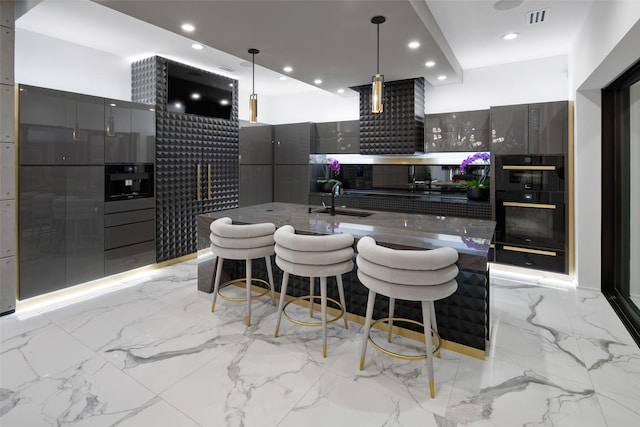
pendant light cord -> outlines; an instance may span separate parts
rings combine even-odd
[[[252,53],[252,93],[255,93],[255,53]]]
[[[376,74],[379,74],[379,54],[380,50],[379,43],[379,24],[375,24],[377,25],[377,63]]]

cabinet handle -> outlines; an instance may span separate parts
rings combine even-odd
[[[535,254],[549,256],[557,256],[557,253],[552,251],[548,251],[532,249],[524,248],[509,246],[503,246],[503,249],[507,251],[513,251],[518,252]]]
[[[196,184],[197,194],[197,201],[201,201],[202,200],[201,187],[201,164],[197,164],[197,180]]]
[[[207,167],[207,171],[208,177],[207,175],[208,185],[208,199],[210,200],[212,199],[211,182],[211,164],[208,164]]]
[[[502,203],[504,207],[519,207],[528,208],[549,209],[556,209],[557,205],[553,204],[542,204],[530,203],[510,202],[504,202]]]
[[[504,170],[523,170],[544,171],[552,171],[557,169],[556,166],[545,165],[539,166],[534,166],[512,165],[505,165],[501,167]]]

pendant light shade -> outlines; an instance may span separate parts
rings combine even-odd
[[[384,82],[384,76],[379,71],[379,53],[380,49],[379,44],[379,25],[385,22],[386,18],[383,16],[376,16],[371,19],[371,22],[377,26],[377,63],[376,74],[372,78],[372,113],[376,114],[383,113]]]
[[[249,53],[252,54],[252,93],[250,94],[249,107],[249,119],[250,123],[257,123],[257,110],[258,106],[257,95],[255,92],[255,54],[259,53],[259,49],[252,49],[254,48],[248,50]]]

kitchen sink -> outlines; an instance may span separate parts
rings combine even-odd
[[[337,215],[341,215],[359,217],[367,217],[372,215],[374,213],[359,211],[355,211],[337,208],[334,213]],[[314,213],[331,214],[331,208],[323,208],[312,211]]]

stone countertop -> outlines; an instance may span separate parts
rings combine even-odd
[[[321,234],[350,233],[357,239],[369,235],[373,237],[379,242],[388,246],[433,249],[444,246],[452,247],[458,251],[461,257],[461,263],[477,270],[486,270],[486,261],[495,227],[495,221],[481,219],[420,214],[410,214],[380,211],[369,211],[347,208],[346,210],[354,212],[369,212],[373,215],[362,217],[337,214],[333,217],[328,214],[315,212],[321,208],[295,204],[274,202],[247,207],[218,211],[200,215],[204,222],[208,222],[223,217],[229,217],[236,223],[272,222],[278,227],[288,224],[294,227],[297,231]],[[201,229],[200,234],[209,235]],[[199,228],[208,226],[202,223]]]

